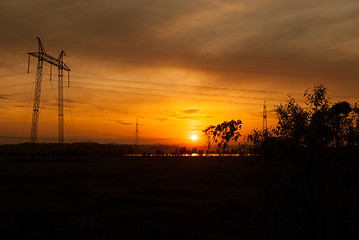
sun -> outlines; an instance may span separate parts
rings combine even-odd
[[[195,135],[193,135],[190,137],[192,141],[197,141],[197,136]]]

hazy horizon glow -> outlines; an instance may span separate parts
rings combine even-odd
[[[76,1],[28,1],[21,0],[0,2],[2,37],[0,41],[0,116],[0,143],[14,143],[28,141],[31,121],[33,85],[35,79],[36,59],[31,59],[30,74],[26,74],[28,52],[37,51],[36,35],[41,38],[47,53],[56,57],[61,50],[65,51],[64,61],[71,68],[70,87],[65,89],[65,142],[94,141],[104,143],[135,143],[136,118],[139,118],[139,134],[140,144],[194,144],[192,136],[198,136],[196,144],[201,144],[201,132],[205,127],[233,119],[241,119],[243,123],[241,133],[245,136],[252,128],[262,128],[262,107],[265,100],[268,108],[268,125],[276,124],[274,105],[285,102],[290,93],[302,104],[304,90],[322,82],[326,86],[332,103],[343,99],[355,104],[359,99],[359,35],[357,31],[359,20],[359,3],[354,0],[287,1],[283,0],[239,0],[145,1],[82,0]],[[45,63],[43,79],[38,135],[39,142],[57,141],[57,70],[53,68],[53,81],[49,81],[50,67]]]

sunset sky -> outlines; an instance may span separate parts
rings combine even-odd
[[[34,85],[37,60],[32,56],[29,75],[27,69],[28,52],[37,52],[36,36],[40,37],[48,54],[57,57],[61,50],[65,51],[64,61],[70,68],[70,87],[64,91],[65,142],[93,141],[104,143],[134,143],[136,122],[139,118],[139,144],[191,144],[193,135],[197,136],[200,145],[201,130],[210,125],[216,125],[226,120],[241,119],[243,123],[241,134],[246,135],[252,128],[262,128],[262,108],[265,100],[268,108],[268,125],[276,124],[274,105],[285,102],[290,93],[303,105],[303,91],[321,83],[325,84],[332,102],[344,100],[354,103],[359,101],[359,2],[355,0],[204,0],[118,0],[68,0],[62,1],[46,0],[6,0],[0,2],[0,24],[1,28],[0,47],[0,144],[28,142],[30,133]],[[57,142],[57,69],[53,68],[53,81],[49,81],[50,65],[44,64],[42,91],[38,135],[38,142]]]

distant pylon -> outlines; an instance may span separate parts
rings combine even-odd
[[[266,132],[267,130],[267,112],[266,103],[264,100],[263,111],[263,131]]]
[[[139,144],[139,138],[138,123],[138,118],[136,118],[136,125],[135,140],[135,153],[137,150],[137,148]]]
[[[30,139],[30,143],[37,143],[37,135],[40,103],[41,89],[42,79],[43,63],[44,61],[50,64],[58,67],[58,120],[58,127],[59,135],[58,140],[60,145],[64,142],[63,123],[63,70],[69,72],[70,70],[68,66],[63,62],[64,51],[61,52],[58,58],[53,57],[46,53],[46,52],[39,37],[37,37],[38,43],[38,52],[29,53],[28,72],[29,74],[30,56],[38,58],[38,62],[36,74],[35,90],[33,108],[32,123]],[[50,79],[51,81],[51,74]]]
[[[138,122],[138,118],[136,118],[136,132],[135,143],[136,147],[139,143],[139,135]]]

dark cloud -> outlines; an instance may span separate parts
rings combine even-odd
[[[187,115],[185,116],[178,116],[175,118],[182,120],[197,120],[202,118],[199,116]]]
[[[201,110],[199,109],[191,109],[183,111],[183,113],[188,114],[194,114],[199,112]]]
[[[8,96],[10,95],[4,94],[0,94],[0,99],[3,100],[7,100],[10,98]]]
[[[238,67],[247,59],[234,61],[227,55],[246,54],[250,56],[285,57],[315,57],[354,58],[358,59],[358,48],[347,51],[347,43],[358,39],[356,28],[359,17],[356,0],[330,1],[325,0],[296,2],[283,0],[258,1],[218,1],[214,0],[174,1],[157,0],[153,1],[115,1],[111,0],[71,1],[38,0],[34,3],[27,1],[6,2],[0,3],[0,8],[3,13],[0,19],[4,36],[10,36],[1,40],[12,42],[18,39],[31,39],[36,35],[40,35],[47,40],[77,42],[83,45],[75,45],[77,53],[101,56],[106,47],[116,46],[121,47],[120,51],[105,51],[107,57],[119,54],[121,59],[140,59],[144,61],[159,62],[195,66],[203,66],[221,68],[230,65]],[[92,43],[97,45],[94,50],[85,45]],[[260,63],[254,70],[261,69]],[[154,49],[157,51],[143,51]]]
[[[143,0],[135,1],[128,0],[120,1],[109,0],[49,1],[42,0],[32,1],[19,0],[0,2],[1,15],[0,24],[4,38],[0,39],[0,51],[4,56],[24,58],[24,52],[36,49],[35,35],[43,38],[45,46],[49,53],[56,55],[63,48],[69,53],[65,60],[70,62],[77,75],[86,75],[91,70],[111,72],[115,70],[132,74],[138,69],[146,68],[161,79],[161,69],[174,68],[217,76],[210,84],[242,85],[253,89],[282,88],[286,89],[311,87],[314,83],[323,82],[345,90],[356,84],[359,73],[359,34],[357,30],[359,19],[357,0],[320,0],[316,1],[258,0],[227,0],[223,1],[213,0],[171,1],[161,0],[147,1]],[[116,61],[112,62],[103,59],[111,59]],[[209,83],[199,82],[204,85]]]
[[[178,117],[178,114],[174,113],[169,113],[169,116],[174,118]]]
[[[170,119],[168,118],[160,118],[156,120],[160,121],[166,121]]]
[[[116,120],[117,123],[124,125],[133,125],[133,123],[124,122],[121,120]]]
[[[70,99],[66,99],[66,102],[69,103],[81,104],[82,102],[75,100]]]

